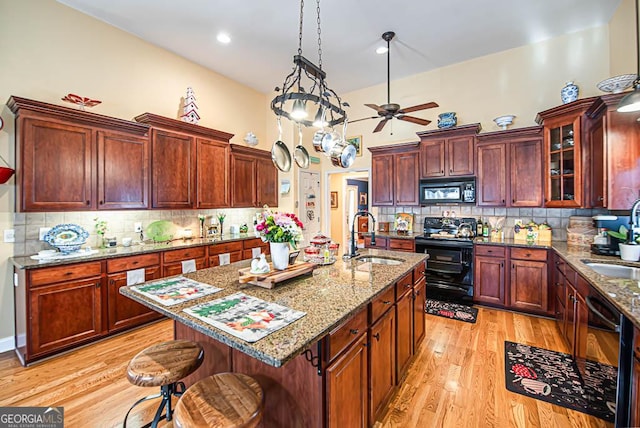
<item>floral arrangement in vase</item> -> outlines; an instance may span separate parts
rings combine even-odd
[[[266,208],[261,219],[255,227],[263,242],[276,243],[289,243],[295,250],[297,247],[297,243],[302,240],[302,232],[303,224],[294,213],[283,213],[273,212]]]

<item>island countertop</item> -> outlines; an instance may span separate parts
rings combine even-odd
[[[427,259],[425,254],[369,249],[361,251],[361,255],[383,256],[403,260],[400,265],[388,265],[364,263],[356,259],[344,260],[338,258],[334,264],[318,267],[310,274],[289,280],[272,289],[261,288],[250,284],[239,284],[239,269],[250,267],[250,261],[243,261],[224,266],[204,269],[184,276],[200,282],[223,288],[220,292],[172,306],[161,305],[126,287],[120,287],[120,293],[158,312],[271,366],[279,367],[300,354],[346,320],[357,313],[386,289]],[[185,313],[182,309],[230,295],[238,291],[269,302],[273,302],[306,313],[303,317],[289,325],[253,343],[246,342]]]

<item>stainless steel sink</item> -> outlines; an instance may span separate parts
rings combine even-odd
[[[367,262],[375,264],[392,265],[398,265],[403,264],[404,260],[380,256],[371,256],[365,255],[367,256],[362,256],[355,258],[359,262]]]
[[[594,262],[585,262],[585,266],[586,265],[598,273],[602,275],[614,277],[619,278],[624,278],[629,279],[640,280],[640,268],[628,266],[621,265],[600,263]]]

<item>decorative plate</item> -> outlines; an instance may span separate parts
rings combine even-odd
[[[79,250],[81,246],[85,243],[89,235],[89,234],[85,229],[78,225],[74,224],[61,224],[54,227],[45,235],[44,240],[52,246],[57,248],[64,253],[70,253]]]
[[[150,223],[147,227],[145,233],[148,237],[152,238],[156,242],[164,242],[172,240],[175,233],[176,226],[172,222],[165,220],[161,220]]]
[[[631,74],[626,74],[609,78],[602,81],[597,84],[598,89],[605,92],[619,93],[630,87],[633,83],[637,75]]]

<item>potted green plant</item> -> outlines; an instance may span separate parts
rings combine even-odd
[[[630,240],[629,235],[629,230],[622,224],[617,231],[612,231],[608,230],[607,233],[610,237],[617,239],[619,241],[620,256],[622,260],[631,261],[636,261],[640,260],[640,245],[638,245],[640,242],[640,236],[636,237],[634,240]]]

